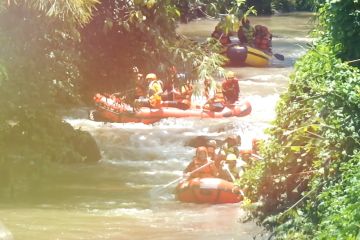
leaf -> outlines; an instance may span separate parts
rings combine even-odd
[[[144,0],[134,0],[134,4],[137,5],[143,5],[144,4]]]
[[[291,151],[296,152],[300,152],[301,148],[301,146],[292,146],[290,147]]]
[[[154,6],[157,2],[157,0],[148,0],[146,3],[146,7],[149,9],[153,8]]]

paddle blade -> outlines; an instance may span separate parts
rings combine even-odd
[[[284,61],[285,57],[284,59],[284,55],[276,53],[274,55],[275,58],[281,61]]]

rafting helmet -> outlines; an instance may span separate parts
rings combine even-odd
[[[215,140],[209,140],[206,145],[207,147],[211,147],[216,148],[217,146],[217,144]]]
[[[226,161],[236,161],[237,159],[236,155],[234,154],[228,154],[226,158]]]
[[[156,74],[152,73],[150,73],[146,75],[146,79],[152,80],[156,80],[157,78]]]
[[[233,143],[230,145],[233,145],[231,146],[239,144],[241,143],[241,139],[240,136],[238,136],[234,134],[231,135],[226,138],[226,141],[229,145],[229,143]]]
[[[241,155],[242,160],[246,161],[244,162],[249,161],[250,157],[251,157],[252,151],[250,150],[243,150],[241,154]]]
[[[235,78],[235,73],[232,71],[228,71],[225,76],[227,78],[225,79],[230,79]]]

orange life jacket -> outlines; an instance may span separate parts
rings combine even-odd
[[[226,45],[231,43],[231,41],[229,35],[227,35],[220,30],[214,30],[214,31],[211,36],[214,38],[219,40],[222,45]]]
[[[207,165],[207,166],[195,172],[191,175],[191,178],[197,178],[197,177],[201,178],[210,177],[214,177],[212,169],[210,165]],[[185,170],[185,172],[191,172],[201,167],[202,166],[208,162],[203,162],[199,161],[195,156],[190,164]]]
[[[224,96],[222,90],[222,89],[217,88],[215,94],[214,102],[219,102],[223,103],[225,100],[224,101]]]
[[[181,90],[181,94],[182,98],[187,100],[191,100],[191,98],[193,90],[193,86],[190,84],[186,84],[182,86]]]

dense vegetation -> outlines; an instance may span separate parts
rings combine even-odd
[[[19,194],[32,191],[34,186],[38,187],[44,182],[51,166],[56,168],[55,164],[91,162],[99,161],[100,155],[96,144],[89,133],[73,129],[69,124],[64,122],[57,113],[60,106],[68,106],[78,101],[79,97],[74,83],[79,80],[79,71],[76,67],[76,62],[79,56],[73,47],[76,36],[73,25],[86,23],[89,19],[91,13],[89,8],[92,3],[88,0],[89,6],[84,4],[83,8],[78,10],[83,13],[70,13],[70,9],[66,10],[64,6],[56,5],[49,6],[47,1],[42,5],[34,1],[2,1],[0,7],[0,72],[0,100],[2,104],[0,110],[0,195],[13,197]],[[80,7],[74,3],[67,6],[72,9]],[[68,19],[66,23],[63,18]]]
[[[262,147],[262,153],[266,159],[247,172],[241,183],[251,201],[257,202],[253,214],[263,220],[263,224],[273,229],[277,239],[358,239],[360,232],[360,163],[360,88],[360,70],[352,65],[357,61],[345,61],[358,59],[360,55],[352,44],[360,40],[360,30],[359,5],[354,1],[329,1],[319,9],[320,22],[315,33],[319,38],[309,52],[296,63],[295,71],[291,77],[288,91],[282,96],[277,108],[277,117],[272,128],[268,130],[270,138]]]

